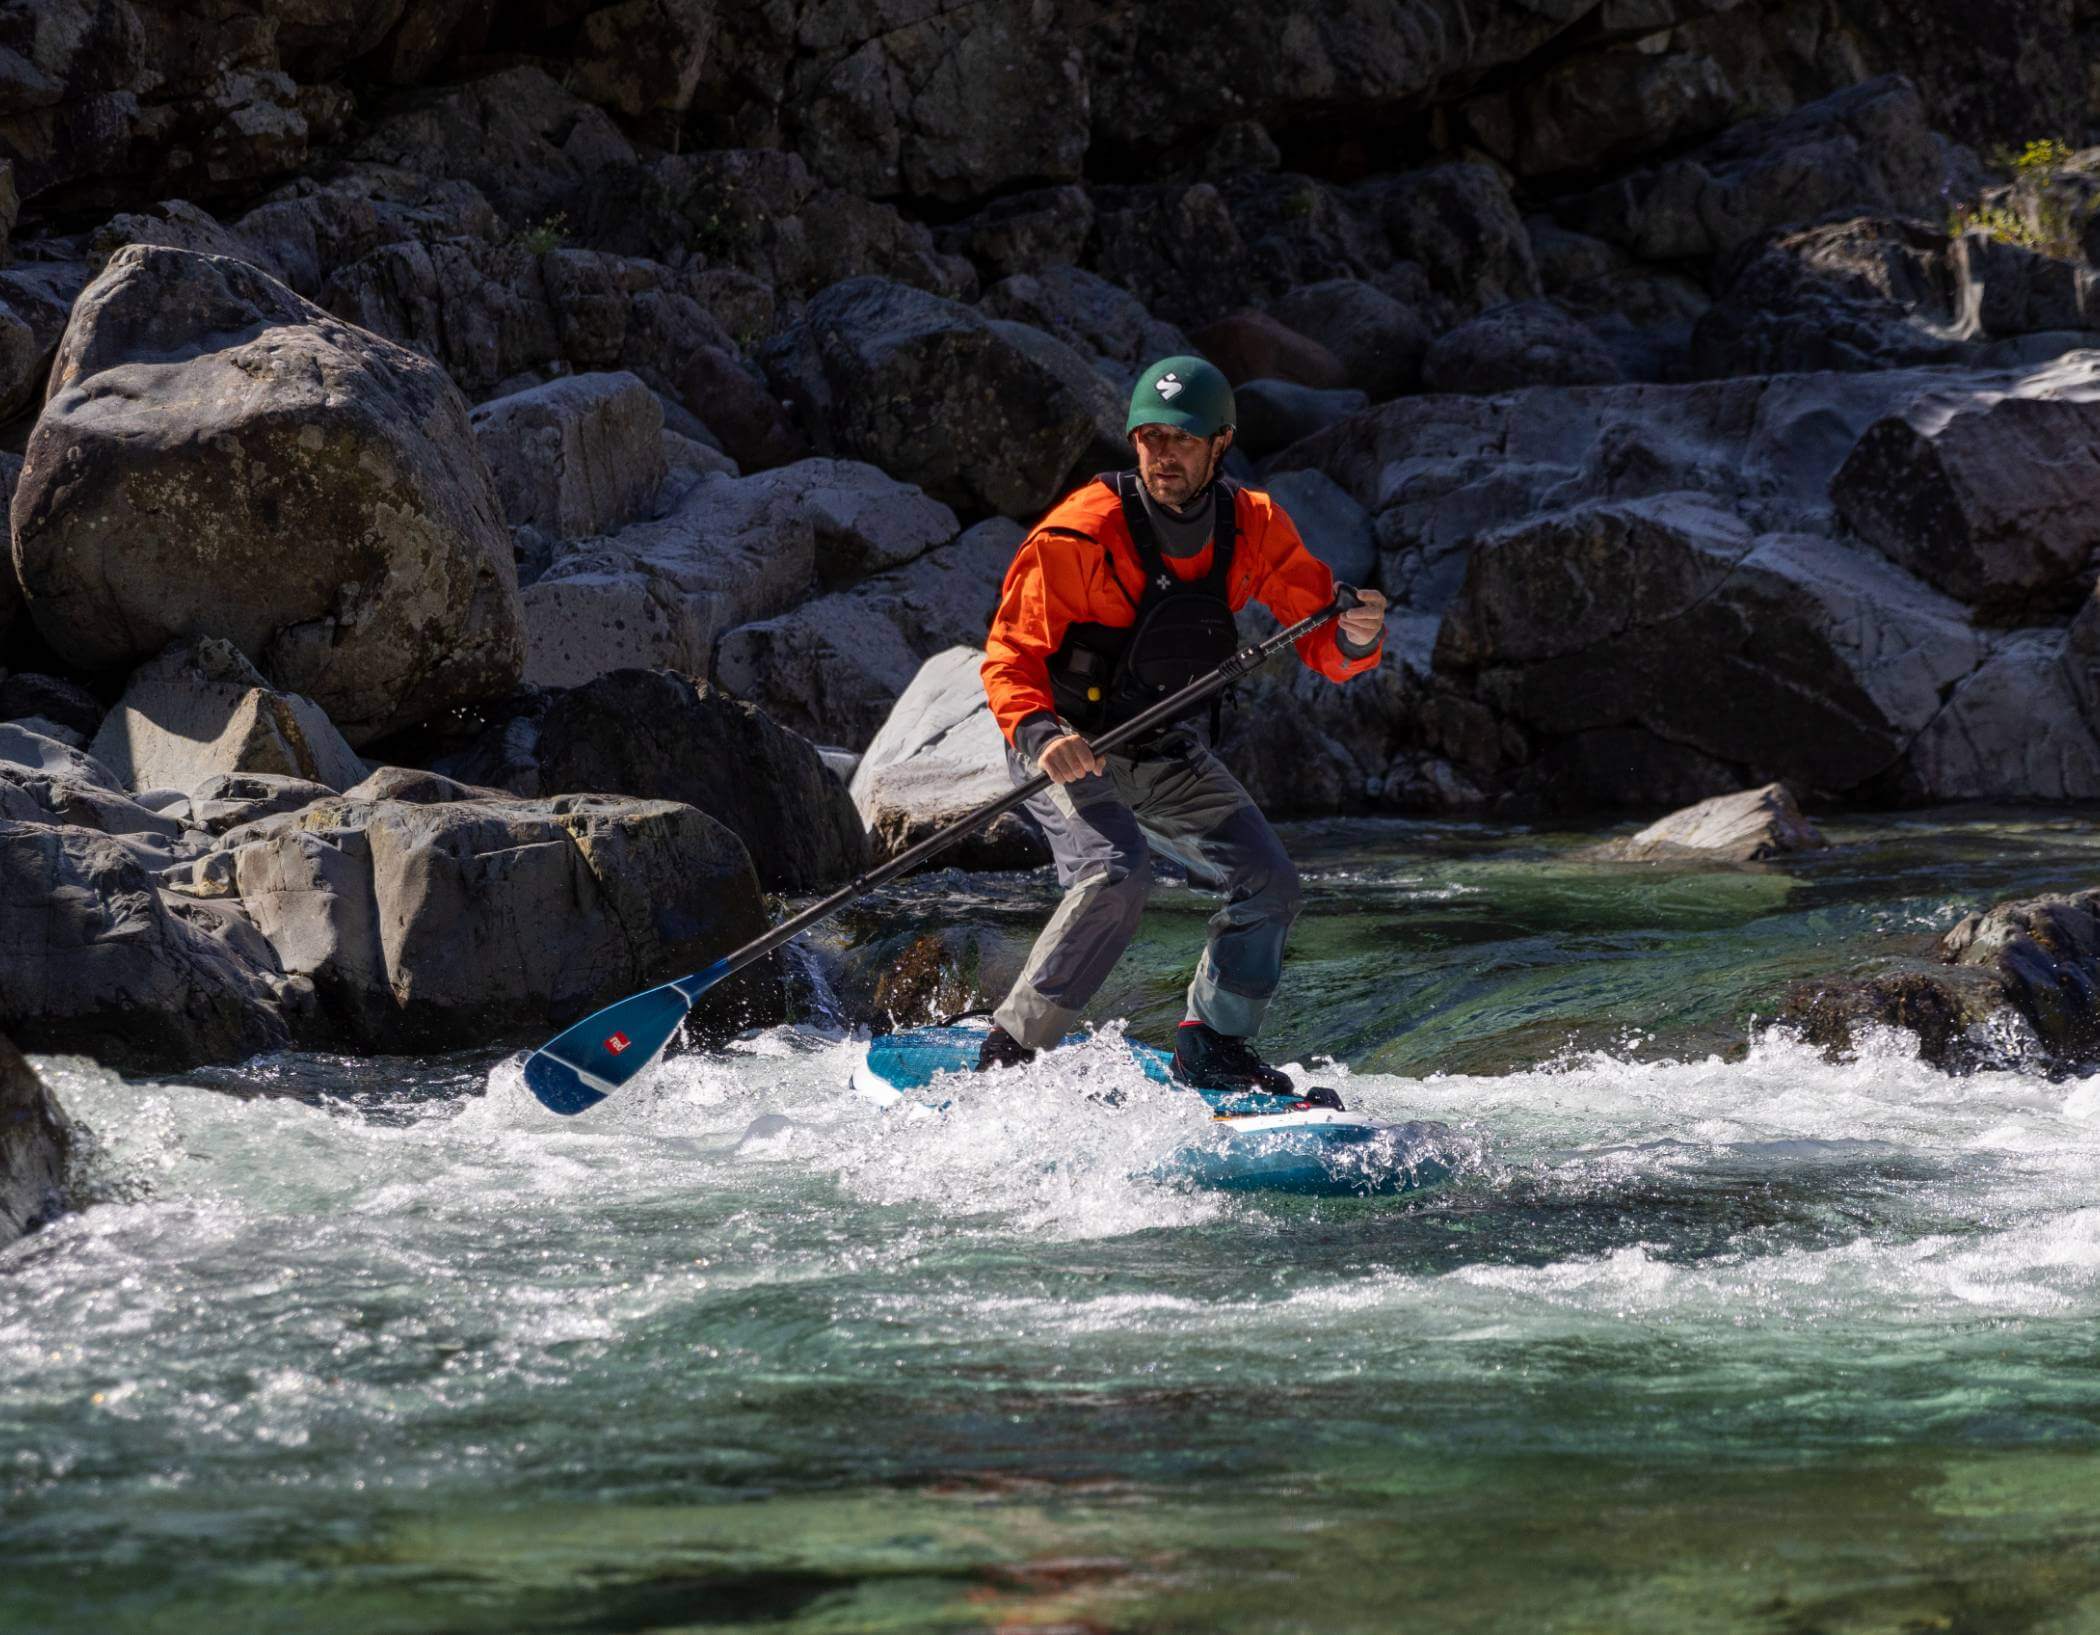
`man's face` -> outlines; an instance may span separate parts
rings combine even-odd
[[[1177,508],[1189,502],[1209,480],[1215,464],[1230,445],[1232,434],[1230,429],[1207,441],[1172,426],[1142,425],[1133,433],[1141,479],[1156,501]]]

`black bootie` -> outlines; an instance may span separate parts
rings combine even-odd
[[[1178,1030],[1171,1072],[1176,1081],[1196,1089],[1260,1091],[1280,1095],[1296,1094],[1290,1077],[1263,1063],[1244,1039],[1221,1034],[1194,1020],[1183,1022]]]
[[[995,1024],[991,1027],[982,1044],[977,1062],[977,1070],[982,1071],[996,1067],[1008,1067],[1021,1065],[1034,1061],[1035,1051],[1023,1046],[1002,1027]]]

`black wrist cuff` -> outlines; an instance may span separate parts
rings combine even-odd
[[[1045,746],[1068,730],[1060,719],[1046,711],[1037,711],[1023,718],[1016,726],[1013,736],[1013,742],[1017,750],[1031,761],[1036,760]]]

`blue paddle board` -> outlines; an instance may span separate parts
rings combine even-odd
[[[1168,1053],[1128,1039],[1121,1041],[1132,1063],[1147,1079],[1204,1102],[1210,1115],[1204,1137],[1173,1153],[1151,1172],[1151,1178],[1214,1189],[1322,1196],[1392,1195],[1417,1190],[1445,1180],[1451,1171],[1449,1128],[1426,1120],[1393,1124],[1343,1109],[1332,1091],[1306,1091],[1302,1097],[1190,1090],[1171,1079]],[[852,1072],[854,1091],[880,1107],[910,1103],[936,1110],[945,1109],[956,1094],[969,1092],[986,1023],[903,1029],[873,1038]],[[1086,1035],[1074,1035],[1064,1045],[1086,1043]]]

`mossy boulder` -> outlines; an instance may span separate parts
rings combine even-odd
[[[524,660],[522,616],[508,535],[460,393],[430,360],[341,321],[243,261],[137,244],[119,252],[82,296],[63,339],[12,507],[17,567],[37,631],[65,659],[88,670],[117,671],[192,636],[230,639],[282,689],[312,698],[354,744],[513,688]]]

